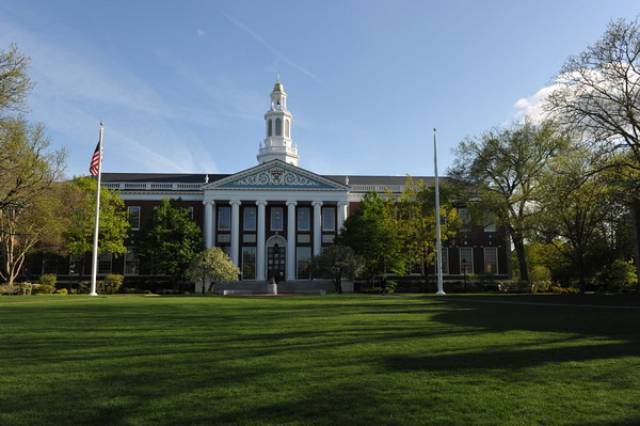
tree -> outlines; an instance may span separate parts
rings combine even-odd
[[[578,55],[570,57],[559,73],[555,87],[548,99],[548,110],[562,123],[588,141],[610,153],[622,151],[630,155],[618,156],[618,163],[635,176],[627,179],[630,184],[627,192],[632,212],[634,231],[636,269],[640,278],[640,181],[637,177],[640,172],[640,26],[637,20],[631,21],[620,19],[609,24],[602,38]]]
[[[539,190],[539,182],[550,161],[566,146],[567,138],[561,134],[552,122],[546,121],[537,125],[526,119],[522,124],[514,124],[511,128],[490,130],[479,137],[465,140],[458,145],[456,161],[449,174],[463,185],[463,190],[474,189],[468,198],[477,198],[483,209],[496,215],[498,221],[506,226],[518,257],[520,280],[529,281],[528,269],[525,251],[525,239],[531,232],[537,210],[534,206]]]
[[[606,182],[603,175],[591,173],[597,163],[590,151],[583,147],[574,147],[564,155],[555,159],[552,166],[542,180],[542,189],[540,199],[542,212],[539,217],[539,230],[574,266],[578,274],[580,290],[584,294],[587,283],[587,258],[594,245],[603,238],[600,232],[602,225],[610,219],[615,204],[612,195],[612,186]]]
[[[11,45],[7,51],[0,51],[0,113],[6,110],[20,110],[23,104],[26,95],[32,86],[30,79],[26,73],[26,69],[29,63],[29,58],[21,54],[15,45]]]
[[[23,118],[3,119],[0,124],[0,256],[3,262],[0,271],[0,277],[11,286],[19,274],[27,255],[40,243],[53,246],[59,243],[64,215],[60,215],[61,208],[59,189],[55,182],[60,178],[64,164],[64,151],[49,151],[49,142],[44,133],[43,125],[29,126]]]
[[[193,282],[202,281],[202,294],[208,291],[212,291],[215,283],[237,280],[240,273],[239,269],[222,249],[215,247],[204,250],[198,254],[192,261],[187,271],[187,275]],[[205,289],[207,280],[211,282],[209,289]]]
[[[365,259],[365,273],[370,282],[376,275],[382,275],[383,281],[387,273],[392,272],[398,274],[403,274],[405,269],[405,260],[401,254],[402,242],[398,233],[396,221],[393,212],[393,203],[384,199],[375,193],[371,192],[366,194],[358,210],[345,221],[344,231],[337,242],[352,248],[355,253]]]
[[[436,237],[435,232],[435,187],[427,188],[423,181],[415,181],[409,177],[405,181],[404,189],[398,200],[396,207],[398,222],[398,232],[402,241],[404,255],[408,264],[415,264],[422,265],[425,272],[425,284],[428,284],[428,267],[434,262]],[[448,201],[449,197],[449,188],[445,183],[441,188],[441,204],[440,211],[442,240],[445,241],[449,238],[455,236],[457,229],[460,225],[456,208],[452,207]]]
[[[322,278],[329,278],[333,280],[335,286],[336,292],[342,293],[342,279],[352,279],[360,273],[363,267],[364,263],[363,259],[356,255],[351,247],[339,244],[335,244],[325,248],[320,255],[314,257],[312,263],[313,275]]]
[[[142,239],[141,256],[154,273],[169,275],[175,285],[186,277],[186,273],[193,259],[203,248],[202,234],[200,229],[191,219],[187,209],[181,208],[168,199],[164,199],[161,205],[155,209],[153,217],[153,227],[144,234]]]
[[[95,221],[95,201],[97,180],[89,177],[77,177],[65,183],[63,197],[65,201],[64,213],[69,219],[69,225],[64,233],[64,252],[84,258],[85,254],[93,250],[93,237]],[[124,254],[126,250],[125,243],[129,227],[126,209],[123,202],[118,193],[105,188],[101,188],[99,242],[98,249],[100,253]],[[79,273],[84,273],[84,261]]]

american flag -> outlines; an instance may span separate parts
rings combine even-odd
[[[95,149],[90,162],[90,169],[89,169],[91,176],[95,176],[94,177],[98,176],[99,171],[100,167],[101,158],[102,154],[101,149],[101,144],[99,141]]]

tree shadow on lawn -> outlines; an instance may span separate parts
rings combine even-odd
[[[555,363],[629,357],[640,357],[640,310],[614,310],[602,308],[590,309],[585,307],[520,305],[481,303],[468,303],[470,295],[463,298],[435,299],[437,303],[447,305],[450,309],[442,310],[432,316],[431,320],[445,324],[474,329],[488,336],[486,349],[450,354],[420,356],[406,355],[395,355],[386,358],[384,365],[391,370],[445,370],[453,373],[478,369],[520,369]],[[554,341],[543,339],[544,333],[563,333],[567,338]],[[505,337],[507,344],[496,347],[491,337]],[[527,339],[519,332],[532,332],[532,338],[537,334],[541,336],[538,342]],[[508,334],[513,332],[517,334],[511,340]],[[518,341],[526,341],[526,348]]]

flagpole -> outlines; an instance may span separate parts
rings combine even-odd
[[[99,144],[100,152],[98,170],[96,196],[96,204],[95,221],[94,234],[92,258],[92,271],[90,296],[98,296],[96,289],[97,285],[98,244],[99,228],[100,195],[101,189],[102,153],[103,143],[103,123],[100,121],[99,140]]]
[[[442,260],[441,229],[439,183],[437,159],[436,128],[434,128],[433,131],[434,159],[435,183],[435,210],[436,244],[436,263],[437,285],[437,295],[445,295],[443,287]]]

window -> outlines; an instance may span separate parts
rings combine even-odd
[[[289,119],[285,119],[285,136],[288,137],[290,136],[290,123]]]
[[[497,247],[484,247],[484,272],[491,274],[498,274],[498,266],[497,259],[498,261],[497,252]]]
[[[297,212],[297,227],[298,231],[310,231],[310,208],[306,207],[298,207]]]
[[[256,231],[256,217],[257,219],[256,207],[243,207],[243,229],[246,231]]]
[[[139,259],[137,249],[129,247],[126,252],[124,256],[124,275],[139,275]]]
[[[138,206],[130,206],[127,208],[128,216],[128,220],[130,225],[130,229],[133,230],[139,230],[140,228],[140,214],[141,208]]]
[[[322,231],[335,231],[335,207],[326,207],[322,209]]]
[[[484,215],[484,232],[496,232],[496,219],[495,215],[488,213]]]
[[[466,208],[459,208],[458,210],[458,214],[460,219],[462,223],[462,228],[465,229],[469,229],[471,222],[471,218],[469,210]]]
[[[311,251],[311,247],[297,247],[296,251],[297,275],[297,279],[310,279]]]
[[[219,207],[217,212],[218,230],[225,231],[230,230],[231,224],[231,211],[230,207],[224,206],[223,207]]]
[[[112,267],[112,254],[110,253],[102,253],[98,255],[98,268],[97,273],[100,274],[107,274],[111,273]]]
[[[272,121],[270,118],[267,123],[268,123],[268,131],[267,133],[270,138],[272,135]]]
[[[449,271],[448,248],[446,247],[442,247],[442,270],[443,274],[447,274],[450,272]]]
[[[242,266],[242,280],[252,280],[256,278],[256,247],[242,247],[242,260],[241,258]]]
[[[271,231],[283,231],[283,211],[282,207],[272,207],[271,209],[270,220],[271,226]]]
[[[275,136],[282,136],[282,120],[279,118],[278,117],[275,121]]]
[[[473,247],[460,247],[460,269],[461,273],[474,273],[473,256]]]

